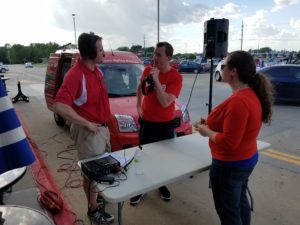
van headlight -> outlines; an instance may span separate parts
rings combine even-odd
[[[188,122],[190,119],[188,111],[186,105],[182,105],[181,108],[182,114],[182,118],[184,123]]]
[[[138,131],[136,124],[132,116],[128,115],[115,114],[115,117],[118,123],[120,133],[121,132],[134,132]]]

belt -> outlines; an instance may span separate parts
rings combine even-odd
[[[106,123],[104,123],[99,125],[102,127],[108,127],[108,124]]]

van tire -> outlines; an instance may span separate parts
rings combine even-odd
[[[66,121],[66,120],[59,115],[55,113],[54,114],[54,119],[57,125],[61,127],[63,127],[65,125]]]

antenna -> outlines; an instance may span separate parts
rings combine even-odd
[[[110,41],[109,40],[109,44],[111,51],[113,57],[114,55],[114,53],[112,49]]]

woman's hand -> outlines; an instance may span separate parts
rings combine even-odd
[[[206,120],[202,118],[199,121],[194,124],[195,130],[199,132],[202,136],[207,137],[209,137],[210,140],[214,142],[215,142],[215,139],[217,132],[214,131],[210,129],[206,123]]]
[[[202,136],[206,137],[209,129],[207,125],[203,124],[200,123],[202,122],[199,122],[194,124],[195,130],[199,132]]]

